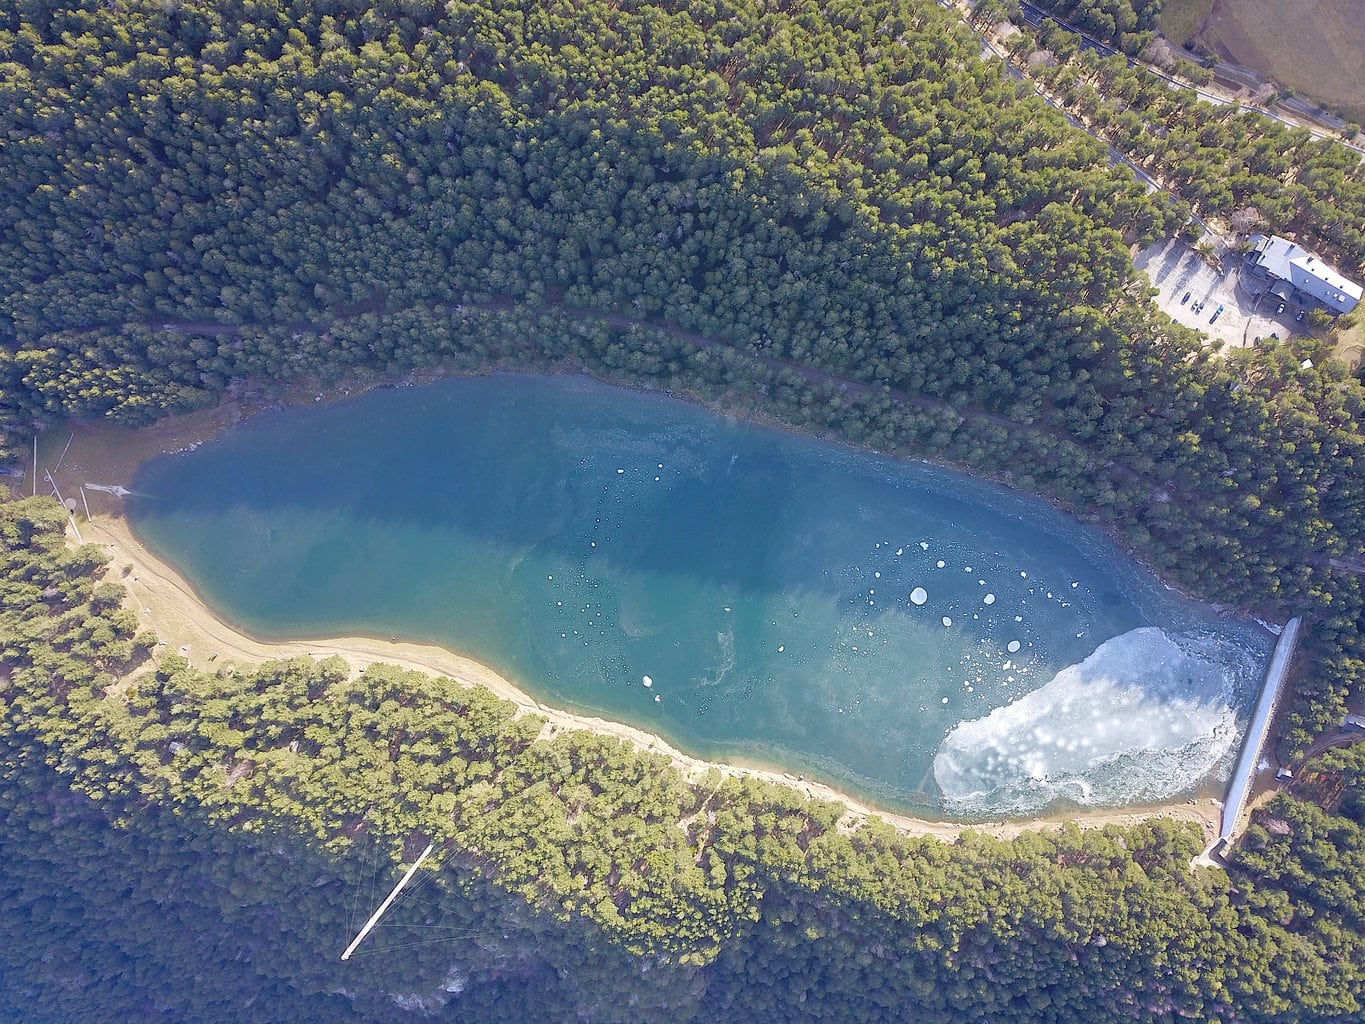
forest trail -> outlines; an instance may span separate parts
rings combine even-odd
[[[865,395],[884,395],[929,411],[952,411],[1011,429],[1021,428],[1042,429],[1030,424],[1022,424],[999,415],[968,407],[961,408],[945,400],[932,398],[837,375],[786,360],[746,352],[742,354],[773,369],[787,369],[799,374],[807,382],[833,385],[843,390]],[[557,313],[583,320],[597,320],[624,331],[644,329],[660,332],[707,350],[740,351],[734,344],[689,330],[673,324],[555,303],[542,303],[532,308],[538,313]],[[253,326],[274,328],[280,325],[228,325],[206,321],[148,321],[142,326],[179,333],[229,337]],[[323,332],[348,317],[337,317],[329,320],[285,325],[288,330]],[[485,310],[503,309],[513,304],[504,297],[466,305]],[[115,330],[119,325],[90,325],[77,330]],[[410,306],[369,311],[390,314],[417,308]]]
[[[537,314],[557,314],[582,320],[595,320],[622,331],[650,330],[662,333],[708,351],[733,352],[773,370],[785,370],[797,374],[804,382],[836,388],[840,392],[869,397],[883,397],[930,412],[955,414],[960,420],[970,419],[1011,431],[1026,430],[1047,435],[1085,450],[1096,463],[1146,488],[1155,504],[1175,499],[1190,507],[1198,505],[1198,497],[1174,486],[1171,481],[1153,479],[1090,448],[1061,429],[1032,422],[1021,422],[986,410],[847,377],[791,361],[744,350],[730,342],[669,323],[552,302],[544,302],[529,308]],[[231,336],[253,327],[278,330],[279,324],[231,325],[205,321],[159,321],[146,321],[143,326],[180,333]],[[340,322],[363,314],[394,314],[419,308],[416,304],[394,308],[378,303],[360,313],[283,326],[289,330],[321,333]],[[1365,577],[1365,558],[1338,558],[1321,551],[1301,556],[1303,561]],[[487,311],[510,308],[516,302],[505,295],[464,306]],[[118,330],[121,325],[92,325],[78,330]]]

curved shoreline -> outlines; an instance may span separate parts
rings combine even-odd
[[[94,519],[79,526],[86,540],[106,547],[115,573],[123,565],[132,569],[120,580],[128,591],[127,603],[171,651],[187,646],[186,657],[199,668],[218,667],[217,658],[252,666],[280,658],[341,656],[357,671],[377,662],[451,678],[465,685],[479,685],[548,722],[553,729],[582,729],[619,738],[639,748],[667,756],[689,780],[698,778],[711,768],[794,788],[807,797],[842,803],[854,819],[879,818],[906,834],[952,840],[969,830],[1004,838],[1072,823],[1085,827],[1134,824],[1158,816],[1199,824],[1208,846],[1217,834],[1220,808],[1205,797],[1125,809],[1069,810],[1029,818],[966,823],[937,821],[881,808],[830,785],[772,767],[711,761],[685,753],[658,735],[620,722],[546,706],[485,664],[441,646],[363,637],[345,637],[273,642],[255,639],[223,621],[204,603],[191,583],[140,543],[125,521],[122,498],[97,491],[86,493]],[[211,409],[167,417],[148,427],[131,429],[102,424],[74,426],[75,445],[61,439],[66,430],[56,431],[48,448],[52,459],[64,453],[62,464],[52,472],[69,498],[82,483],[131,484],[137,467],[149,458],[193,449],[261,411],[298,405],[341,400],[394,382],[378,378],[318,390],[299,388],[265,401],[226,399]]]
[[[651,732],[626,724],[546,706],[485,664],[439,646],[361,637],[339,637],[269,643],[247,636],[221,620],[201,600],[188,580],[142,545],[119,514],[102,513],[81,528],[84,538],[107,549],[115,572],[126,567],[122,582],[128,593],[128,604],[158,635],[165,647],[180,652],[198,668],[212,668],[217,658],[249,666],[291,657],[341,657],[357,671],[379,663],[451,678],[465,686],[481,686],[516,705],[521,712],[544,718],[551,729],[579,729],[624,740],[637,748],[666,756],[688,779],[694,781],[713,768],[731,776],[747,776],[796,789],[808,798],[840,802],[854,819],[880,818],[903,833],[951,841],[970,830],[1007,838],[1072,822],[1085,827],[1102,827],[1109,824],[1129,825],[1158,816],[1197,823],[1210,840],[1216,829],[1216,809],[1206,802],[1192,800],[1129,811],[1104,810],[1067,812],[1025,820],[964,823],[933,821],[877,808],[831,786],[775,769],[710,761],[687,754]]]

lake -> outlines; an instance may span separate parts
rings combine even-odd
[[[139,468],[128,516],[140,539],[181,570],[222,618],[266,640],[358,634],[438,643],[486,662],[543,702],[635,724],[695,755],[810,774],[888,806],[950,817],[1022,816],[1056,805],[1121,806],[1167,800],[1224,776],[1272,644],[1266,631],[1171,593],[1100,534],[1038,501],[960,474],[728,420],[688,403],[575,378],[499,375],[368,393],[342,402],[261,414],[193,451],[154,459]]]

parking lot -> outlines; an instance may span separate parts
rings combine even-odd
[[[1183,242],[1170,240],[1155,245],[1137,254],[1135,264],[1160,292],[1155,300],[1160,308],[1178,322],[1201,331],[1222,349],[1253,345],[1255,340],[1276,334],[1281,338],[1288,338],[1299,327],[1294,318],[1299,309],[1290,303],[1279,316],[1274,313],[1279,300],[1272,295],[1259,302],[1239,286],[1238,278],[1239,258],[1234,254],[1227,257],[1220,269],[1210,266],[1199,253]],[[1213,321],[1214,313],[1221,304],[1223,312]]]

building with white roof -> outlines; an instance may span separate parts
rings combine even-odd
[[[1250,237],[1253,249],[1245,258],[1252,277],[1265,282],[1269,291],[1282,299],[1308,306],[1319,306],[1334,314],[1350,313],[1362,299],[1362,287],[1346,278],[1314,255],[1295,243],[1277,236],[1257,235]]]

